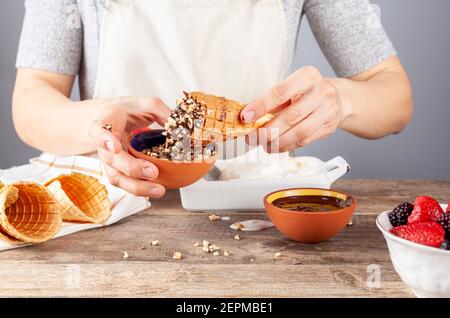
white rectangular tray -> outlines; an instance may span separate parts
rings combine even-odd
[[[240,180],[238,179],[226,181],[207,181],[203,179],[187,187],[180,189],[182,207],[191,211],[212,211],[235,210],[260,210],[264,209],[263,200],[264,196],[271,192],[282,189],[305,187],[329,189],[334,182],[346,174],[351,169],[346,160],[341,157],[336,157],[324,163],[327,173],[314,176],[290,178],[282,178],[259,180]]]

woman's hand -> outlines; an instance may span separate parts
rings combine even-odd
[[[268,152],[278,151],[282,152],[296,149],[319,139],[327,137],[335,131],[345,116],[341,104],[341,100],[336,88],[329,79],[324,78],[315,67],[305,67],[295,72],[285,80],[270,90],[266,95],[247,105],[241,113],[242,120],[248,123],[253,122],[267,113],[274,113],[277,117],[262,129],[267,128],[267,143],[262,143]]]
[[[159,173],[157,167],[151,163],[131,156],[122,146],[122,141],[134,130],[148,126],[154,122],[163,125],[170,113],[170,109],[158,98],[131,98],[126,97],[111,100],[101,101],[105,109],[97,120],[91,126],[89,135],[97,147],[98,157],[102,162],[111,184],[121,188],[137,196],[152,197],[160,197],[164,195],[165,191],[164,187],[152,181],[156,179]],[[111,125],[111,131],[104,128],[108,125]]]

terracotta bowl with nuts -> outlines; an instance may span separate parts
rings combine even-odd
[[[352,197],[345,193],[337,191],[324,189],[304,188],[288,189],[276,191],[269,194],[264,198],[264,204],[268,215],[278,230],[291,239],[295,241],[306,243],[317,243],[329,240],[340,232],[349,222],[356,208],[356,200]]]
[[[188,186],[202,178],[212,167],[216,159],[215,155],[203,158],[200,160],[187,161],[183,160],[177,161],[154,157],[149,154],[145,154],[145,150],[164,144],[166,140],[166,136],[163,135],[164,130],[145,130],[130,135],[125,142],[129,153],[135,157],[151,162],[159,168],[159,173],[158,178],[154,181],[170,189],[176,189]]]

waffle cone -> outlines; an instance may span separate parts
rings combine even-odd
[[[243,123],[240,116],[240,112],[244,109],[245,105],[239,102],[216,96],[206,94],[199,92],[193,92],[189,94],[200,103],[204,103],[206,106],[206,115],[201,129],[194,129],[194,134],[193,139],[211,142],[222,140],[223,141],[241,136],[245,136],[268,123],[275,116],[271,114],[267,114],[260,118],[256,122],[249,124]]]
[[[69,175],[61,175],[53,179],[46,183],[47,187],[56,197],[62,209],[62,217],[64,221],[94,223],[98,224],[103,223],[111,216],[111,205],[106,188],[103,184],[99,182],[96,178],[78,173],[73,173]]]
[[[21,182],[6,186],[0,190],[0,238],[12,243],[38,243],[46,241],[50,239],[59,231],[61,224],[61,213],[55,197],[47,188],[37,183],[25,182]]]

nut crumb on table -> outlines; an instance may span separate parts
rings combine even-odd
[[[160,244],[161,243],[157,240],[153,240],[155,241],[151,241],[149,244],[149,245],[154,246],[159,246]]]
[[[128,259],[130,257],[128,253],[125,251],[123,253],[123,259]]]
[[[182,254],[179,252],[175,252],[173,255],[173,260],[181,260],[182,258]]]

